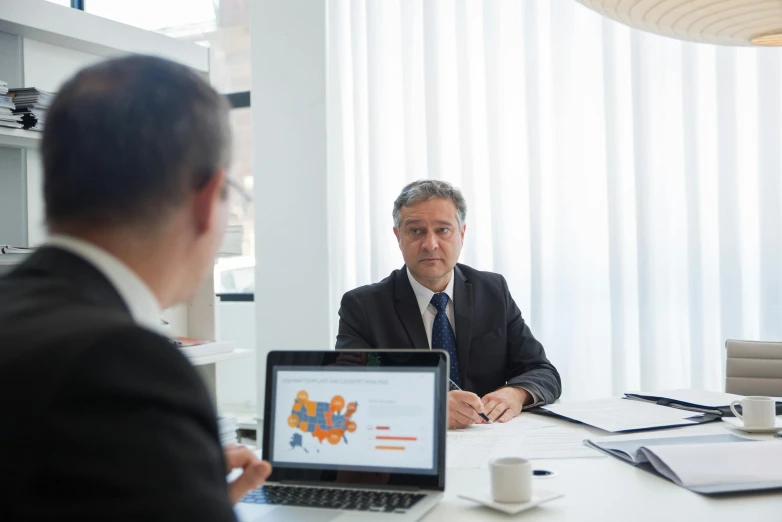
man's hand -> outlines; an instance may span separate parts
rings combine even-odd
[[[484,406],[479,397],[473,393],[459,390],[455,390],[448,393],[448,429],[464,428],[472,424],[482,424],[486,422],[477,414],[484,412]]]
[[[239,468],[243,471],[241,475],[229,484],[229,491],[230,501],[235,504],[250,491],[259,487],[262,485],[271,472],[271,467],[269,463],[261,460],[250,450],[246,447],[234,444],[229,444],[224,448],[224,452],[226,464],[226,473],[230,472],[234,469]]]
[[[525,390],[519,388],[509,387],[505,387],[485,395],[481,400],[487,415],[494,422],[506,422],[512,419],[521,413],[523,406],[530,397],[529,393]]]

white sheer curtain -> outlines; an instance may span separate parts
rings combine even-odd
[[[780,340],[782,328],[782,51],[689,44],[636,31],[601,17],[573,1],[467,0],[329,0],[328,65],[330,239],[334,326],[342,292],[381,279],[403,263],[392,233],[391,204],[404,183],[421,178],[445,179],[461,187],[468,201],[467,237],[461,261],[479,269],[503,273],[526,320],[563,376],[565,398],[593,398],[636,389],[650,390],[681,387],[723,388],[725,338]]]

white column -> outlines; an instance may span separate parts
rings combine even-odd
[[[251,30],[254,203],[256,244],[256,287],[255,291],[258,380],[258,411],[263,416],[265,389],[266,353],[276,349],[327,349],[333,347],[329,326],[334,319],[329,314],[326,127],[326,0],[255,0],[250,2]]]

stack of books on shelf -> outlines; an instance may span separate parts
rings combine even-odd
[[[7,82],[0,80],[0,126],[15,128],[22,128],[23,126],[18,115],[14,114],[16,106],[12,98],[8,96],[8,86]]]
[[[20,117],[23,128],[32,130],[43,131],[45,126],[46,114],[54,98],[54,94],[34,88],[9,89],[9,95],[12,99],[16,107],[14,114]]]
[[[237,432],[238,426],[238,422],[236,417],[218,416],[218,428],[220,440],[222,445],[225,445],[238,442]]]

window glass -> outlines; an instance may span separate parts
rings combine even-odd
[[[86,0],[85,5],[86,12],[124,23],[209,47],[213,50],[212,83],[217,89],[226,93],[250,90],[250,66],[249,6],[246,0]]]
[[[253,202],[246,200],[238,190],[229,190],[230,218],[223,249],[231,254],[219,256],[215,269],[215,292],[220,293],[254,293],[255,244]],[[231,110],[231,123],[233,135],[233,160],[230,175],[247,193],[252,194],[253,187],[251,137],[252,133],[251,111],[249,107]]]
[[[210,79],[215,88],[224,93],[249,91],[251,79],[250,67],[249,0],[86,0],[85,12],[208,47],[212,52]],[[230,220],[222,250],[215,267],[215,292],[220,293],[254,293],[254,238],[253,203],[245,200],[237,190],[229,190]],[[234,150],[230,176],[251,195],[253,189],[251,145],[251,110],[247,107],[231,110]]]

